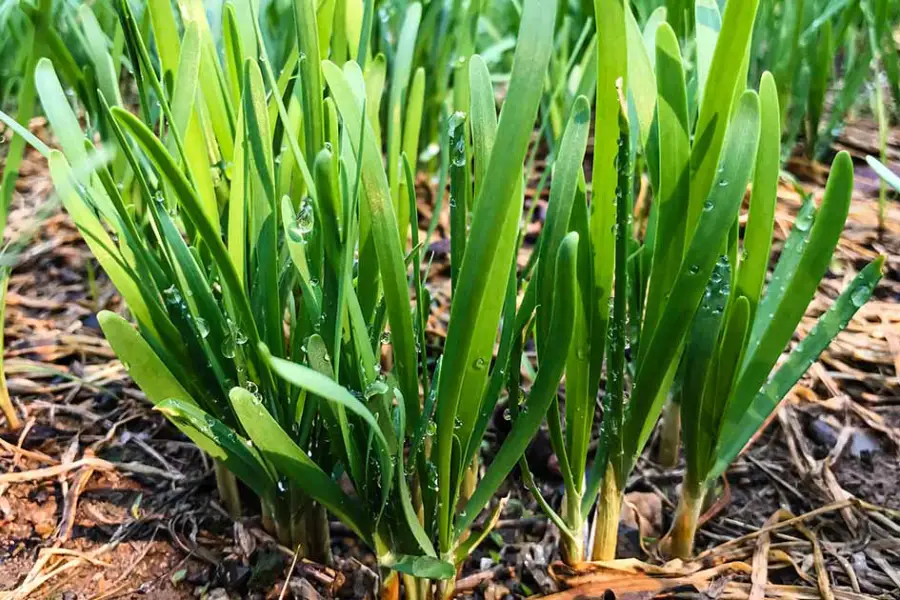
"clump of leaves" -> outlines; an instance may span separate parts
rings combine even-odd
[[[220,487],[235,511],[238,497],[224,472],[230,472],[259,495],[267,522],[283,542],[327,552],[325,509],[344,522],[376,553],[380,566],[420,578],[453,579],[456,568],[489,531],[497,509],[477,534],[469,530],[521,456],[554,398],[565,364],[564,357],[543,363],[513,430],[480,480],[469,476],[512,359],[514,326],[530,319],[528,306],[516,312],[515,260],[522,203],[522,169],[552,47],[552,29],[543,18],[557,9],[554,0],[526,1],[519,34],[532,42],[517,49],[509,85],[511,98],[497,117],[488,67],[476,54],[466,62],[466,89],[452,124],[454,192],[460,200],[451,202],[454,301],[443,361],[434,365],[424,352],[429,296],[424,288],[411,156],[422,116],[422,70],[409,82],[408,71],[421,9],[417,3],[409,6],[396,52],[384,137],[378,119],[384,62],[347,59],[341,64],[324,58],[314,3],[296,2],[297,45],[276,79],[257,24],[247,37],[230,2],[224,7],[224,58],[218,61],[204,15],[188,11],[180,38],[171,13],[151,2],[151,21],[159,52],[159,74],[127,2],[117,4],[140,101],[141,118],[98,97],[128,175],[122,182],[82,132],[50,60],[37,65],[36,88],[63,150],[47,152],[56,189],[92,250],[126,302],[138,329],[111,311],[99,315],[104,332],[133,378],[159,410],[221,465]],[[565,345],[571,337],[578,234],[565,235],[548,258],[557,265],[552,280],[562,294],[546,318]],[[491,365],[502,315],[501,351]],[[425,594],[423,582],[409,581],[406,588]],[[381,372],[384,356],[390,356],[391,372]]]
[[[563,534],[563,557],[574,563],[585,559],[585,518],[599,497],[592,556],[601,560],[614,559],[623,487],[668,398],[676,416],[681,412],[688,469],[671,549],[682,557],[690,553],[699,507],[710,483],[723,473],[784,395],[868,297],[880,277],[880,259],[866,268],[783,365],[772,373],[825,272],[848,211],[853,170],[848,155],[838,154],[818,217],[811,201],[804,207],[770,284],[764,286],[770,251],[780,161],[781,113],[773,75],[763,74],[759,92],[745,89],[748,53],[757,2],[729,3],[721,17],[714,2],[697,4],[696,67],[687,72],[676,33],[657,10],[642,35],[626,3],[605,4],[597,47],[597,92],[592,194],[588,208],[580,165],[584,155],[587,103],[579,99],[555,149],[565,164],[557,164],[535,277],[537,312],[535,336],[539,359],[553,352],[545,342],[552,338],[541,318],[541,307],[556,294],[541,277],[553,269],[541,255],[568,231],[581,232],[590,244],[580,262],[575,333],[566,364],[566,409],[564,417],[552,407],[548,416],[552,441],[565,481],[565,500],[558,514],[540,495],[526,470],[526,482]],[[642,237],[632,222],[634,175],[646,167],[654,197]],[[591,465],[586,460],[603,357],[607,373],[597,453]],[[751,180],[750,219],[741,240],[738,218],[745,192]]]

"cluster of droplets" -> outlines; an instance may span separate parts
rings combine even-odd
[[[715,314],[720,314],[724,311],[724,307],[730,292],[730,265],[727,256],[721,255],[715,265],[705,292],[703,297],[702,304],[703,308]]]
[[[432,461],[428,461],[426,467],[427,472],[426,475],[426,484],[430,490],[437,491],[439,488],[439,479],[438,470],[436,466]]]

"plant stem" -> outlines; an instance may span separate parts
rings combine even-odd
[[[661,466],[670,468],[677,465],[678,457],[678,451],[680,443],[680,432],[681,424],[679,404],[671,398],[665,404],[662,416],[658,450],[657,461]]]
[[[562,559],[567,565],[572,566],[585,561],[584,531],[584,520],[581,511],[581,497],[567,493],[564,499],[564,511],[561,516],[574,534],[574,537],[564,534],[560,538],[560,551]]]
[[[306,521],[306,534],[307,552],[310,558],[322,564],[329,565],[333,563],[333,559],[330,542],[330,535],[327,514],[324,506],[316,502],[306,510],[306,514],[299,518]]]
[[[599,495],[592,552],[592,559],[599,561],[611,560],[615,559],[618,536],[619,522],[622,499],[622,492],[616,479],[616,475],[612,465],[608,465]]]
[[[404,600],[424,600],[424,597],[421,593],[423,580],[421,580],[411,575],[403,574],[402,577],[404,592]]]
[[[233,518],[239,518],[242,512],[241,501],[236,477],[219,461],[215,461],[215,473],[217,486],[220,497],[226,509]]]
[[[455,589],[456,582],[455,578],[453,579],[447,579],[438,581],[436,598],[443,600],[450,600],[454,597],[456,588]]]
[[[677,558],[688,559],[693,553],[694,539],[705,493],[705,486],[697,486],[684,482],[678,506],[670,535],[670,554]]]

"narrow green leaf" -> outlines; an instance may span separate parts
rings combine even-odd
[[[640,134],[640,146],[645,149],[648,143],[657,103],[657,85],[647,47],[645,46],[642,34],[632,11],[626,9],[625,14],[626,42],[628,47],[628,60],[627,64],[629,93],[635,106]]]
[[[631,8],[622,0],[594,0],[594,14],[604,16],[597,20],[597,66],[593,161],[591,184],[592,193],[590,219],[590,231],[594,260],[594,315],[592,325],[592,339],[597,340],[606,340],[609,320],[609,305],[612,292],[615,257],[616,189],[617,183],[616,159],[618,152],[619,130],[611,124],[617,123],[620,110],[620,99],[616,84],[621,80],[624,89],[628,63],[625,12]],[[605,341],[594,345],[604,348]]]
[[[880,257],[865,267],[819,320],[807,336],[791,353],[772,378],[756,392],[744,410],[732,410],[730,405],[716,452],[716,461],[709,475],[709,480],[722,475],[731,463],[784,397],[842,329],[843,330],[857,311],[868,300],[882,276],[884,258]]]
[[[324,74],[339,110],[347,126],[345,130],[355,151],[362,155],[361,170],[363,194],[368,206],[379,270],[382,275],[388,318],[390,324],[396,371],[410,421],[416,421],[419,411],[416,351],[412,323],[406,265],[387,178],[382,163],[381,154],[375,142],[371,127],[353,93],[343,72],[334,64],[327,61],[323,63]],[[364,128],[363,136],[357,124]]]
[[[780,111],[774,77],[768,72],[764,72],[760,83],[761,127],[760,140],[749,206],[749,217],[743,240],[744,253],[741,258],[736,288],[736,294],[747,298],[750,305],[750,317],[752,322],[758,305],[768,267],[777,195],[777,188],[780,169],[781,139]]]
[[[701,419],[709,410],[704,404],[728,400],[715,397],[715,361],[725,308],[730,294],[731,270],[727,258],[721,257],[717,262],[707,285],[704,297],[694,317],[689,338],[685,347],[681,400],[682,428],[687,468],[691,477],[702,477],[702,464],[707,460],[703,450],[709,445],[704,439],[714,437],[716,431],[711,423]],[[692,486],[700,482],[692,481]],[[711,393],[707,387],[713,388]]]
[[[774,294],[781,299],[773,306],[764,300],[755,318],[748,348],[741,369],[736,401],[732,410],[740,411],[744,410],[762,384],[788,342],[796,326],[814,295],[819,282],[831,261],[848,213],[853,185],[853,166],[849,154],[841,151],[834,160],[821,206],[811,227],[808,240],[794,271],[786,276],[775,289],[771,283],[765,295]],[[796,220],[794,228],[810,227],[809,220]]]
[[[521,208],[521,196],[514,193],[521,184],[521,168],[528,146],[541,94],[545,72],[552,48],[552,20],[547,15],[555,15],[556,0],[527,0],[518,37],[532,41],[517,47],[507,96],[518,100],[503,105],[497,131],[497,143],[503,144],[504,152],[492,152],[479,198],[491,199],[484,202],[476,200],[470,235],[471,242],[467,248],[456,293],[467,301],[453,303],[444,356],[445,363],[438,394],[438,432],[436,454],[440,477],[439,486],[443,508],[439,513],[439,536],[441,551],[446,553],[451,542],[450,519],[452,491],[450,468],[455,425],[459,406],[463,400],[476,406],[480,402],[488,372],[488,363],[493,350],[510,265],[514,259],[514,244],[501,244],[510,221],[517,221]],[[478,410],[474,406],[467,416],[469,421],[477,420]]]
[[[697,61],[697,95],[701,100],[704,96],[704,92],[709,75],[714,53],[722,26],[722,18],[717,0],[697,0],[695,8]]]
[[[746,0],[741,2],[729,2],[726,7],[721,30],[710,65],[708,78],[711,84],[704,87],[695,131],[691,157],[692,177],[690,194],[688,240],[691,237],[714,180],[717,176],[716,170],[725,138],[733,112],[732,107],[743,61],[749,44],[759,0]],[[701,11],[698,5],[697,18],[701,18]]]
[[[165,400],[173,399],[188,404],[197,405],[193,399],[135,328],[123,318],[105,309],[98,314],[98,320],[106,338],[132,378],[152,403],[157,406]]]
[[[759,101],[754,91],[744,92],[728,131],[720,165],[715,171],[716,179],[704,204],[696,232],[689,246],[668,302],[651,339],[646,342],[649,346],[637,372],[625,424],[626,461],[634,461],[648,439],[665,396],[660,394],[671,364],[677,357],[718,255],[725,242],[731,224],[737,216],[757,151],[759,135]]]
[[[383,566],[399,572],[419,578],[444,580],[454,578],[456,574],[456,567],[452,564],[433,557],[425,556],[393,555],[379,557],[379,561]]]
[[[690,191],[690,137],[686,90],[683,66],[677,39],[671,27],[664,22],[658,29],[656,36],[656,69],[659,100],[657,109],[659,149],[659,184],[656,196],[656,232],[664,242],[652,246],[652,256],[642,331],[653,331],[667,301],[682,261],[687,243],[687,210]],[[646,351],[647,343],[639,346],[639,363]]]
[[[563,372],[567,354],[560,352],[549,356],[541,364],[529,394],[513,426],[463,510],[458,514],[454,528],[454,539],[458,540],[475,520],[524,453],[544,418],[551,402],[557,401],[558,388]],[[556,333],[560,348],[567,348],[571,342],[574,328],[575,299],[577,282],[576,273],[579,237],[577,233],[573,232],[568,234],[560,245],[557,257],[557,296],[553,312],[551,328]]]
[[[900,178],[877,159],[871,156],[867,156],[866,160],[869,166],[875,171],[877,175],[898,192],[900,192]]]
[[[69,104],[52,64],[49,59],[41,59],[38,63],[34,76],[38,93],[43,108],[69,164],[77,168],[87,161],[87,153],[83,142],[85,138],[74,112]]]

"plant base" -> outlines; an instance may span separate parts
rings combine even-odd
[[[684,485],[670,535],[670,543],[669,552],[674,558],[688,559],[693,553],[694,539],[703,504],[704,488],[700,487],[699,491],[690,486]]]
[[[586,560],[585,551],[585,522],[581,510],[581,497],[576,495],[571,496],[567,493],[563,501],[563,511],[561,516],[573,535],[566,532],[561,532],[560,547],[560,552],[563,562],[570,566],[574,566]]]
[[[598,561],[615,560],[620,515],[622,500],[622,492],[617,483],[616,476],[612,466],[608,466],[604,478],[600,493],[594,530],[594,535],[592,551],[592,559]]]

